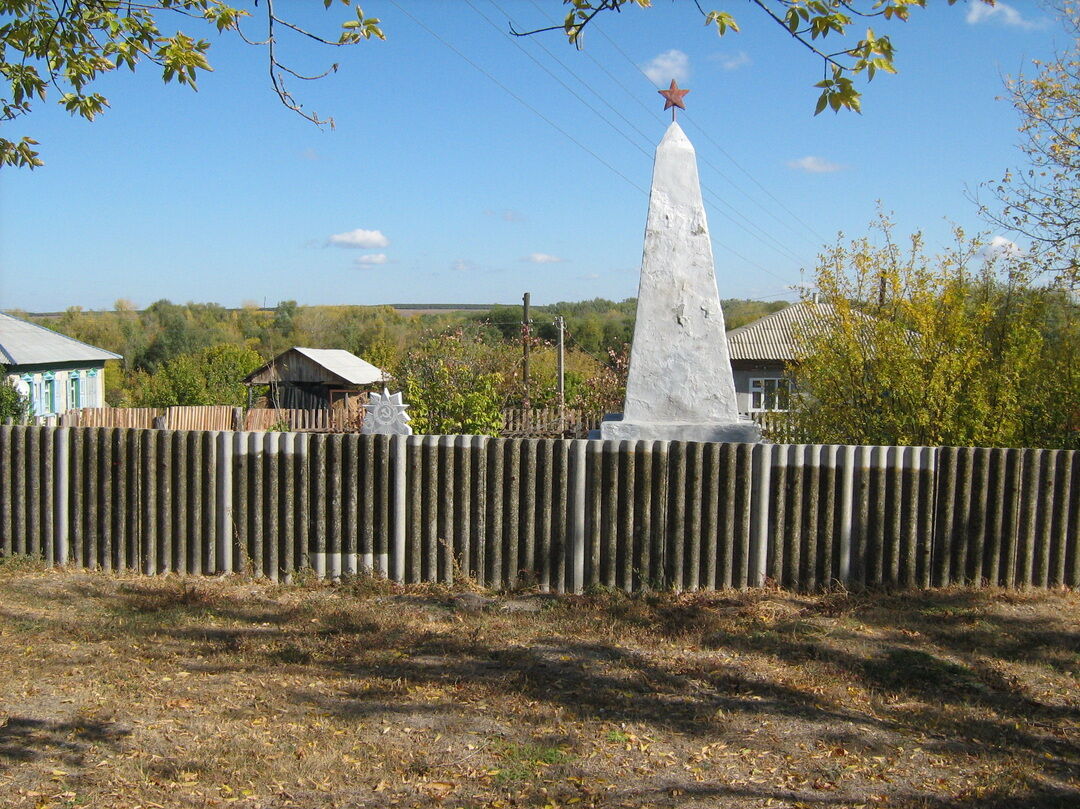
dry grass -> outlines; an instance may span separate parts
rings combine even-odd
[[[1080,596],[1074,593],[1012,593],[959,590],[906,594],[796,596],[769,592],[627,598],[616,594],[544,599],[540,611],[505,613],[478,596],[462,599],[438,589],[401,589],[369,581],[287,588],[244,579],[143,578],[49,571],[7,563],[0,570],[0,803],[12,807],[512,807],[675,806],[774,807],[1076,807],[1080,802]]]

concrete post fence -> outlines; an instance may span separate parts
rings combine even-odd
[[[625,590],[746,588],[771,584],[807,592],[838,584],[851,588],[912,588],[963,584],[1011,587],[1076,587],[1080,581],[1080,453],[1058,450],[741,444],[493,438],[473,436],[401,436],[0,426],[0,556],[26,554],[57,564],[155,574],[245,572],[283,582],[305,568],[324,578],[369,571],[402,582],[451,582],[463,576],[492,589],[532,586],[561,593],[601,586]]]

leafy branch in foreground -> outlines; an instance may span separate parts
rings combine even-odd
[[[165,83],[173,81],[195,89],[199,71],[213,71],[206,55],[211,44],[165,24],[167,20],[178,18],[199,26],[211,25],[218,33],[234,32],[247,42],[266,47],[272,86],[284,105],[315,124],[333,123],[305,111],[285,87],[283,75],[309,80],[338,69],[336,64],[322,74],[311,76],[295,72],[280,60],[277,48],[280,29],[325,45],[341,47],[375,37],[384,38],[377,18],[365,18],[361,9],[355,7],[356,17],[343,23],[337,38],[324,37],[277,15],[273,0],[264,0],[259,14],[267,29],[265,38],[251,41],[241,30],[241,21],[253,13],[223,0],[154,0],[150,2],[120,2],[116,0],[0,0],[0,121],[9,122],[26,115],[52,91],[58,94],[57,101],[70,113],[91,121],[109,107],[109,99],[94,90],[95,79],[121,68],[133,70],[146,61],[159,67]],[[0,164],[34,168],[43,164],[33,138],[25,135],[18,140],[0,138]],[[325,9],[335,0],[323,0]],[[350,7],[353,0],[339,0]]]
[[[853,40],[852,30],[858,20],[907,21],[911,8],[924,8],[927,0],[777,0],[749,0],[760,12],[785,30],[790,37],[821,60],[824,72],[823,79],[814,85],[821,89],[815,108],[815,116],[828,108],[835,112],[844,109],[860,111],[861,96],[853,80],[863,74],[871,81],[879,71],[895,73],[893,45],[888,36],[879,36],[869,27],[862,38]],[[515,36],[527,36],[547,31],[562,30],[571,43],[581,47],[584,32],[597,16],[605,12],[621,12],[626,6],[649,7],[653,0],[562,0],[570,9],[561,26],[544,27],[522,32],[510,29]],[[726,11],[703,9],[700,0],[693,0],[707,26],[714,26],[720,36],[741,30],[736,18]],[[836,50],[827,49],[823,43],[830,36],[845,40]],[[992,6],[995,0],[976,0]],[[953,6],[958,0],[947,0]]]

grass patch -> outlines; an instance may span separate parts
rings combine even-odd
[[[572,754],[562,746],[540,743],[519,744],[502,742],[494,745],[503,765],[493,770],[494,782],[501,787],[519,786],[524,782],[535,780],[545,774],[549,768],[570,762],[573,758]]]

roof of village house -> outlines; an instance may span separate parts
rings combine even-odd
[[[110,359],[121,359],[120,355],[92,346],[46,328],[0,312],[0,364],[11,366],[42,366],[91,361],[103,362]]]
[[[793,361],[796,357],[796,339],[800,330],[822,328],[836,312],[832,304],[801,301],[753,322],[727,332],[731,360],[774,361]]]
[[[384,381],[390,376],[382,370],[348,351],[341,349],[320,349],[301,347],[294,347],[279,355],[246,377],[243,381],[249,384],[266,384],[279,381],[324,382],[351,385],[368,385]]]

